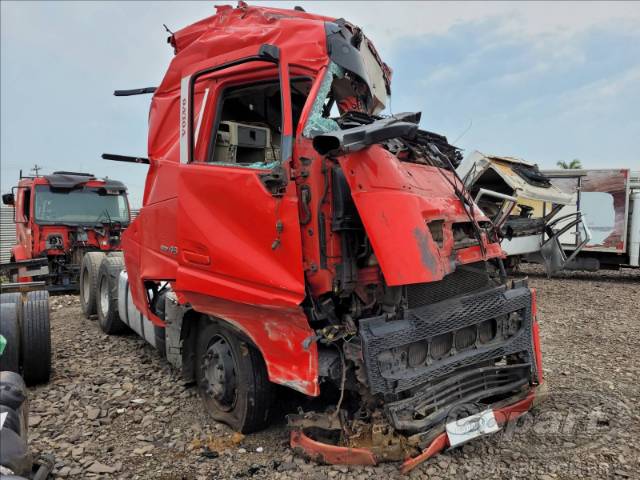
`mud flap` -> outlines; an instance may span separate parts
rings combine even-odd
[[[540,249],[540,253],[546,272],[549,277],[553,274],[565,268],[591,239],[591,234],[584,220],[584,215],[580,212],[576,212],[571,214],[563,216],[548,223],[545,227],[545,232]],[[578,244],[568,257],[560,241],[560,236],[577,226]]]

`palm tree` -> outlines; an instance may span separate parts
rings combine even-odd
[[[582,169],[581,161],[578,159],[573,159],[572,161],[568,163],[564,161],[559,161],[557,162],[557,166],[563,169]]]

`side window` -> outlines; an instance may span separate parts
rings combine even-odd
[[[280,86],[277,80],[230,87],[222,92],[216,109],[217,117],[212,130],[207,161],[211,163],[230,164],[257,167],[267,167],[280,160],[282,112]],[[311,86],[311,79],[299,78],[291,81],[292,112],[294,131]]]
[[[31,194],[31,189],[27,188],[23,189],[23,209],[22,213],[24,221],[29,221],[30,217]]]

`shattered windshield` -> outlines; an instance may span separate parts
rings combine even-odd
[[[37,186],[35,200],[35,218],[37,223],[58,223],[89,224],[113,222],[129,223],[129,209],[124,193],[114,194],[106,194],[103,189],[86,187],[81,189],[52,191],[48,186]]]
[[[326,23],[327,45],[331,61],[319,89],[303,132],[306,137],[338,130],[341,126],[334,120],[348,113],[353,112],[376,116],[386,107],[390,93],[390,69],[382,62],[373,45],[358,28],[342,20]]]
[[[303,132],[305,136],[310,137],[318,134],[330,132],[341,128],[335,119],[349,112],[373,113],[370,107],[371,103],[370,92],[366,84],[350,72],[331,61],[319,89]]]

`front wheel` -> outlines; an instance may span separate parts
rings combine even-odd
[[[271,385],[268,379],[265,365],[261,355],[255,347],[245,341],[239,334],[219,323],[208,322],[202,326],[198,336],[197,354],[198,364],[198,389],[208,412],[215,419],[228,425],[235,430],[245,433],[250,433],[264,428],[268,424],[272,392]]]

